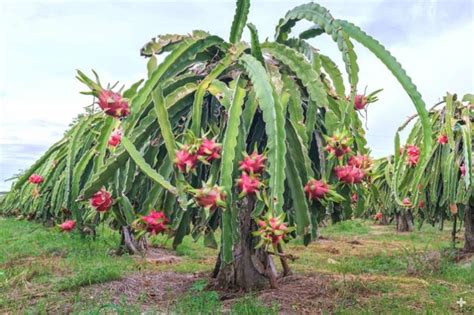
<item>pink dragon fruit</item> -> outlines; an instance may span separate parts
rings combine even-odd
[[[343,166],[336,166],[334,169],[335,174],[338,179],[343,182],[347,184],[356,184],[361,183],[363,179],[365,176],[365,174],[363,170],[352,165],[347,165]]]
[[[325,148],[325,149],[330,155],[335,156],[340,159],[346,154],[352,151],[350,147],[351,143],[351,140],[347,133],[345,132],[336,131],[331,137],[326,137],[327,144]]]
[[[466,167],[464,163],[460,166],[461,177],[462,176],[463,178],[466,174]]]
[[[61,231],[65,231],[67,232],[73,230],[76,224],[77,223],[73,220],[67,220],[60,224],[59,226],[61,230]]]
[[[407,207],[411,207],[412,205],[412,204],[409,198],[407,197],[405,197],[402,201],[403,205]]]
[[[357,193],[353,193],[351,197],[352,204],[353,203],[357,203],[358,201],[358,197]]]
[[[318,200],[324,198],[326,195],[330,190],[330,188],[328,184],[322,180],[310,179],[306,185],[305,185],[304,189],[307,195],[310,200]]]
[[[263,154],[259,154],[255,150],[252,154],[248,155],[245,153],[243,160],[240,163],[240,169],[245,172],[251,174],[258,174],[262,173],[265,167],[265,164],[266,158]]]
[[[356,154],[358,155],[352,156],[348,159],[348,165],[354,166],[361,169],[365,170],[369,169],[372,163],[371,158],[366,155]]]
[[[448,136],[445,134],[441,134],[439,135],[437,140],[439,144],[443,145],[448,143]]]
[[[368,100],[366,96],[365,95],[357,94],[354,99],[354,108],[357,110],[363,110],[366,106],[368,104]]]
[[[195,201],[198,206],[202,207],[211,211],[215,211],[219,207],[224,207],[225,203],[226,195],[219,186],[215,186],[211,187],[204,187],[195,191],[194,196]]]
[[[259,247],[265,244],[271,245],[275,246],[282,241],[287,234],[291,231],[283,221],[284,216],[273,217],[272,215],[268,215],[262,220],[258,220],[257,222],[259,229],[252,234],[260,237],[261,241],[257,247]]]
[[[419,148],[415,145],[407,145],[407,149],[406,147],[407,153],[407,164],[411,167],[413,167],[417,165],[419,159],[420,153],[420,152]]]
[[[167,230],[168,226],[169,220],[165,215],[163,211],[158,212],[154,210],[151,210],[150,214],[142,217],[143,222],[146,224],[146,228],[149,233],[153,234],[157,234],[162,233]]]
[[[125,98],[124,100],[121,95],[110,90],[102,90],[99,94],[98,99],[98,103],[100,107],[106,114],[117,118],[124,117],[128,116],[130,112],[128,102]]]
[[[245,196],[246,195],[252,195],[257,193],[262,185],[262,183],[259,179],[255,174],[250,174],[250,175],[245,172],[243,172],[240,178],[236,180],[236,184],[240,190],[241,191],[241,195]]]
[[[113,147],[114,147],[118,146],[121,142],[122,136],[122,131],[119,129],[118,129],[113,132],[112,133],[108,141],[108,144]]]
[[[44,180],[44,178],[40,175],[36,174],[32,174],[29,178],[28,181],[33,184],[41,184]]]
[[[194,153],[190,150],[189,146],[185,145],[181,148],[181,149],[176,152],[176,156],[175,163],[181,173],[188,173],[194,170],[197,164],[198,159],[198,155]]]
[[[217,143],[212,139],[203,138],[200,146],[197,153],[200,159],[201,159],[208,162],[212,162],[212,161],[220,158],[221,146],[221,145]]]
[[[103,188],[101,188],[98,192],[94,194],[90,200],[90,202],[91,206],[95,208],[96,210],[100,212],[104,212],[108,210],[111,206],[113,202],[113,199],[111,198],[111,194]]]

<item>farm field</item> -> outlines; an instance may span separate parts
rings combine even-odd
[[[8,55],[7,69],[0,74],[9,81],[0,88],[0,314],[248,314],[474,314],[474,136],[473,49],[461,44],[474,33],[473,1],[422,1],[335,1],[217,0],[195,1],[98,1],[92,6],[86,1],[6,1],[0,12],[0,19],[10,30],[1,32],[0,57]]]
[[[281,279],[276,290],[268,289],[254,293],[207,290],[208,275],[214,267],[217,251],[203,246],[201,241],[195,242],[188,236],[174,252],[163,235],[152,238],[153,246],[145,256],[115,256],[111,250],[119,239],[118,233],[101,226],[96,240],[84,239],[77,233],[59,233],[56,228],[48,228],[36,223],[6,218],[0,218],[0,313],[21,313],[130,314],[163,312],[181,314],[222,314],[333,313],[337,314],[384,313],[422,313],[426,314],[469,313],[474,312],[474,264],[472,258],[453,263],[449,225],[442,231],[435,227],[424,225],[422,229],[407,233],[396,233],[393,225],[383,226],[367,220],[346,221],[320,229],[321,238],[306,248],[295,240],[286,246],[288,253],[298,257],[291,265],[294,274]],[[468,303],[461,309],[456,302],[461,298]]]

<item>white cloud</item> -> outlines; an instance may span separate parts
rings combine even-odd
[[[473,62],[474,48],[472,41],[467,40],[474,32],[474,23],[472,21],[442,33],[437,36],[424,39],[420,35],[419,40],[408,45],[401,42],[394,46],[389,47],[393,55],[398,59],[417,86],[429,108],[437,102],[448,92],[462,95],[473,92],[474,84],[474,66]],[[373,154],[380,155],[386,155],[393,152],[393,138],[397,128],[405,121],[408,116],[416,113],[411,101],[397,82],[379,62],[375,62],[375,58],[364,55],[360,57],[363,71],[361,75],[361,82],[366,82],[372,90],[383,86],[384,90],[380,95],[380,101],[369,108],[368,135],[369,146],[376,149]]]

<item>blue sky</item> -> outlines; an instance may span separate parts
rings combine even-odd
[[[234,11],[234,1],[217,0],[171,1],[106,1],[97,0],[46,1],[0,0],[0,191],[7,189],[11,183],[3,181],[31,165],[51,144],[60,139],[71,120],[92,102],[90,98],[79,94],[84,88],[75,78],[75,68],[86,72],[93,68],[100,74],[102,81],[129,84],[145,76],[145,59],[139,56],[139,50],[146,41],[158,34],[173,33],[187,33],[194,29],[202,29],[227,38]],[[474,81],[473,2],[469,0],[430,1],[426,0],[373,0],[333,1],[318,1],[330,10],[335,17],[352,21],[382,42],[399,60],[417,85],[427,104],[434,104],[446,91],[462,94],[473,91]],[[368,140],[375,157],[390,154],[395,130],[414,110],[407,96],[385,68],[362,47],[356,45],[361,72],[359,90],[368,86],[368,91],[384,87],[379,102],[368,108]],[[253,0],[249,20],[258,27],[261,39],[273,38],[275,24],[290,8],[309,1],[292,0],[282,1]],[[330,39],[322,37],[313,44],[341,65],[339,55]],[[299,23],[295,31],[305,29],[309,23]]]

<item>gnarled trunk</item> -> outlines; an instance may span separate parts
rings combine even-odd
[[[409,211],[403,211],[396,214],[396,230],[400,232],[408,232],[413,230],[413,217],[411,211],[407,210]]]
[[[466,204],[465,209],[465,220],[464,224],[465,230],[465,238],[464,249],[462,249],[466,252],[474,252],[474,210],[473,205],[474,197],[471,197],[471,201]]]
[[[121,235],[121,242],[119,247],[117,250],[117,254],[121,255],[127,253],[132,255],[137,254],[141,254],[145,253],[148,247],[148,243],[146,237],[144,236],[138,239],[136,239],[130,227],[123,226],[120,231]]]
[[[262,248],[254,249],[259,240],[251,234],[257,230],[257,225],[251,216],[255,203],[255,199],[247,196],[243,201],[239,213],[239,221],[240,239],[239,243],[234,245],[233,254],[233,262],[229,264],[225,264],[221,259],[221,252],[212,275],[216,280],[216,286],[221,289],[233,289],[249,291],[261,289],[270,286],[274,288],[276,287],[277,272],[272,259],[270,255]]]

